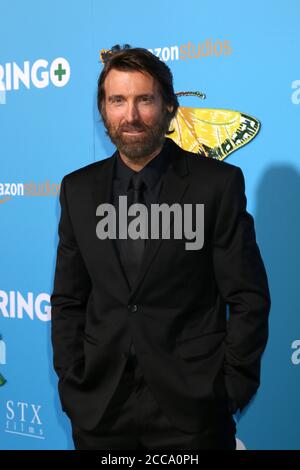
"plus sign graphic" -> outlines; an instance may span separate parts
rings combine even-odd
[[[62,76],[66,74],[66,69],[64,69],[62,68],[62,64],[60,63],[59,62],[58,67],[54,72],[56,76],[57,75],[58,76],[58,80],[61,81],[62,81]]]
[[[54,85],[58,87],[62,87],[66,85],[70,78],[70,66],[68,62],[65,58],[61,57],[58,57],[52,62],[50,70],[51,80]]]

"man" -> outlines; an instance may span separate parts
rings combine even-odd
[[[184,151],[165,135],[178,108],[170,68],[144,48],[126,48],[114,51],[107,59],[98,81],[98,107],[110,138],[117,148],[112,156],[70,173],[63,178],[60,193],[61,213],[54,287],[51,298],[52,310],[52,339],[55,369],[59,377],[59,391],[63,409],[70,417],[76,449],[234,449],[236,428],[233,414],[245,407],[258,389],[260,381],[260,361],[267,342],[270,299],[267,278],[255,237],[253,218],[247,211],[243,173],[238,167]],[[118,234],[104,238],[100,216],[112,205],[120,217],[121,212],[120,199],[126,195],[131,204],[144,204],[151,225],[151,207],[158,202],[166,207],[204,204],[204,237],[201,249],[186,249],[187,235],[165,238],[161,232],[159,238],[128,237],[121,238],[114,222],[106,234]],[[171,234],[177,229],[174,215],[167,226]],[[119,228],[124,221],[122,217],[114,219]],[[141,219],[140,225],[147,226],[147,219]]]

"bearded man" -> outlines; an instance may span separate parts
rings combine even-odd
[[[126,47],[113,52],[107,59],[98,81],[98,108],[108,134],[116,149],[112,156],[86,166],[63,177],[60,195],[61,213],[54,286],[51,298],[54,366],[59,378],[58,386],[62,407],[71,420],[75,449],[235,449],[236,424],[233,415],[247,405],[259,387],[261,357],[267,343],[270,296],[265,268],[256,242],[253,217],[247,212],[243,172],[239,167],[185,151],[167,137],[172,131],[169,126],[178,109],[178,100],[173,88],[173,77],[168,66],[146,49]],[[200,249],[185,249],[191,233],[178,232],[178,209],[186,204],[204,206],[204,239]],[[137,225],[145,235],[145,227],[154,225],[150,208],[159,203],[165,208],[162,217],[163,234],[153,237],[138,236]],[[133,229],[120,236],[116,226],[122,225],[119,202],[126,196],[131,216],[126,222]],[[117,211],[106,234],[99,236],[99,218],[111,205]],[[131,218],[140,207],[147,208],[146,218],[139,218],[138,224]],[[191,218],[192,212],[184,213]]]

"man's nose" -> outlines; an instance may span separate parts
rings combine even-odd
[[[128,122],[132,122],[138,119],[139,119],[139,114],[137,106],[135,103],[128,103],[126,114],[126,118]]]

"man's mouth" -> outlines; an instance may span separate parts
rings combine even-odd
[[[135,128],[133,127],[134,128],[127,127],[126,129],[126,127],[122,129],[122,132],[125,134],[133,134],[131,135],[141,134],[145,130],[137,127]]]
[[[122,132],[129,135],[135,135],[145,132],[142,130],[130,130],[130,131],[125,130],[123,131]]]

